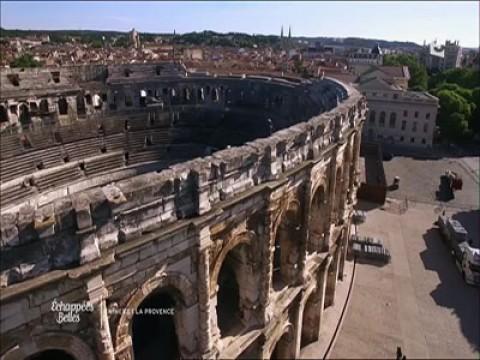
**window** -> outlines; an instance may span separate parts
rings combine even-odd
[[[393,112],[391,113],[390,114],[389,127],[391,128],[395,128],[396,122],[396,113]]]
[[[425,115],[426,119],[430,119],[430,113],[426,113],[426,117]]]
[[[405,130],[406,128],[407,121],[405,120],[403,120],[401,126],[401,130]]]
[[[410,142],[413,143],[415,142],[415,138],[413,137],[411,137]]]
[[[376,115],[375,111],[371,111],[369,119],[370,124],[375,124],[375,119]]]
[[[416,118],[418,118],[419,113],[417,112],[419,111],[415,111],[414,116]]]
[[[125,98],[125,106],[129,107],[133,105],[133,103],[132,96],[128,95],[126,95]]]
[[[398,99],[398,94],[394,94],[393,97],[393,99]]]
[[[412,127],[412,131],[415,132],[417,131],[417,122],[415,122],[417,121],[413,122]]]
[[[423,129],[424,133],[427,133],[428,131],[428,125],[429,124],[425,123]]]
[[[408,111],[406,110],[403,111],[403,116],[406,117],[408,116]]]
[[[404,136],[400,136],[400,141],[403,142],[404,140]]]
[[[376,92],[372,92],[372,96],[376,96],[378,94]]]
[[[384,111],[383,110],[380,114],[380,116],[379,125],[382,127],[386,126],[385,125],[385,121],[386,115]]]
[[[422,144],[426,144],[426,139],[424,138],[422,138]]]

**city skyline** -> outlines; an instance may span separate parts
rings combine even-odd
[[[127,31],[135,27],[139,32],[168,33],[174,29],[179,33],[208,30],[220,32],[241,32],[246,33],[279,35],[282,24],[286,35],[290,26],[293,36],[318,37],[355,37],[396,41],[410,41],[420,44],[432,41],[459,40],[462,47],[478,47],[479,8],[477,2],[367,2],[363,1],[327,2],[127,2],[22,2],[9,1],[1,3],[1,19],[2,27],[8,29],[55,30],[100,30]]]

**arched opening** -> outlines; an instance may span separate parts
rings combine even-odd
[[[328,206],[328,202],[325,189],[322,184],[315,192],[312,201],[311,209],[310,232],[310,240],[308,246],[308,251],[312,253],[316,251],[320,252],[328,250],[328,238],[327,234],[329,222]]]
[[[217,295],[217,318],[218,326],[221,336],[224,337],[228,334],[232,333],[235,326],[240,323],[241,317],[239,306],[240,298],[240,291],[237,279],[231,261],[229,258],[229,254],[222,265],[218,278],[219,289]]]
[[[61,98],[58,100],[59,114],[62,115],[67,115],[68,113],[68,106],[67,102],[65,98]]]
[[[313,342],[317,341],[319,337],[320,323],[320,305],[321,301],[319,294],[319,290],[316,290],[309,296],[304,308],[302,321],[301,336],[301,348]]]
[[[134,360],[156,360],[160,358],[167,359],[180,359],[178,339],[176,333],[175,319],[176,301],[165,289],[161,289],[148,295],[137,308],[132,323],[132,341],[134,356]]]
[[[0,106],[0,123],[7,122],[9,121],[8,116],[7,110],[5,106],[1,105]]]
[[[86,111],[85,100],[83,96],[84,95],[79,94],[76,98],[76,102],[77,114],[78,116],[82,116],[86,114]]]
[[[49,104],[47,99],[42,99],[40,102],[39,106],[40,110],[40,114],[48,114],[49,112]]]
[[[282,220],[276,232],[273,261],[272,284],[274,290],[278,291],[294,281],[299,269],[300,249],[301,229],[301,212],[298,202],[292,202],[283,216]]]
[[[26,358],[25,360],[76,360],[73,356],[62,350],[52,349],[50,350],[42,351],[42,352],[32,355]]]
[[[19,108],[19,120],[23,128],[28,128],[31,123],[31,119],[29,110],[27,105],[25,104],[21,104]]]

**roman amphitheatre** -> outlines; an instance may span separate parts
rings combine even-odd
[[[367,110],[364,97],[354,89],[330,78],[306,79],[256,74],[229,75],[189,71],[181,63],[97,65],[34,69],[3,69],[1,75],[0,120],[1,132],[1,348],[0,359],[150,360],[161,354],[168,358],[298,358],[301,348],[318,340],[324,310],[334,303],[337,283],[343,279],[352,213],[358,186],[358,163],[361,130]],[[59,310],[53,303],[92,305],[59,322]],[[147,309],[172,310],[171,316],[143,316]]]

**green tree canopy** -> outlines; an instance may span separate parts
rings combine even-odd
[[[417,59],[414,55],[402,54],[397,55],[386,55],[384,58],[384,65],[389,66],[407,66],[409,70],[410,76],[409,84],[409,88],[414,88],[417,90],[426,91],[428,84],[428,75],[425,66],[419,63]]]
[[[42,64],[36,60],[35,60],[31,54],[24,54],[18,57],[10,63],[10,67],[15,68],[31,68],[38,67]]]
[[[478,70],[462,68],[458,68],[456,69],[452,69],[441,72],[433,76],[429,80],[429,88],[435,88],[439,86],[443,83],[456,84],[463,88],[472,89],[480,86],[480,73]]]

